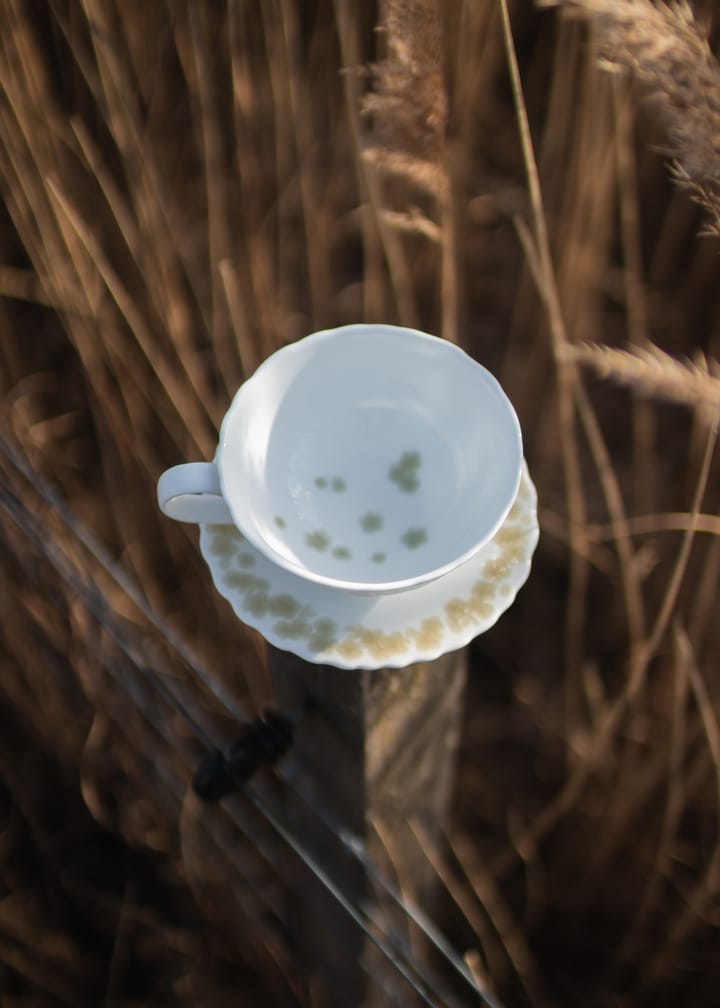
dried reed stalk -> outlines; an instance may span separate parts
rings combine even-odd
[[[664,122],[668,133],[667,153],[673,160],[673,171],[677,182],[687,189],[709,214],[711,231],[720,235],[720,68],[699,28],[687,0],[654,4],[646,0],[542,0],[541,6],[560,6],[569,13],[589,19],[595,30],[595,39],[602,64],[612,71],[629,71],[639,81],[648,100]]]

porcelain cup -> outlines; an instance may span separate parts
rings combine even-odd
[[[338,590],[371,594],[402,591],[438,578],[476,555],[501,526],[518,492],[523,458],[521,431],[515,411],[495,377],[456,345],[420,331],[383,324],[357,324],[315,333],[277,351],[239,388],[222,423],[215,461],[182,464],[165,471],[158,482],[158,505],[167,516],[186,522],[235,525],[245,538],[273,562],[304,579]]]

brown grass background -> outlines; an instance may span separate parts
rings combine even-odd
[[[252,714],[271,701],[261,643],[214,594],[193,533],[160,518],[153,499],[156,476],[175,461],[211,456],[220,419],[235,388],[273,350],[322,327],[366,319],[414,325],[456,341],[499,376],[518,410],[540,502],[541,539],[531,577],[512,610],[470,649],[470,672],[453,823],[438,870],[446,893],[440,921],[459,951],[506,1005],[707,1006],[717,1003],[720,871],[719,478],[715,447],[718,404],[720,76],[710,50],[720,39],[720,24],[710,1],[679,10],[641,0],[576,0],[557,12],[517,0],[509,9],[528,126],[518,113],[500,2],[347,4],[325,0],[1,0],[0,5],[0,489],[0,997],[4,1006],[298,1004],[302,983],[286,954],[271,844],[242,854],[226,817],[196,808],[185,791],[197,750],[190,730],[143,678],[142,667],[159,669],[203,726],[233,732],[224,699]],[[205,682],[165,642],[173,631],[212,674]]]

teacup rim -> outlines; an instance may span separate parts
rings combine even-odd
[[[243,536],[272,562],[303,580],[335,590],[360,595],[373,596],[404,592],[439,579],[469,561],[492,539],[508,516],[519,490],[524,456],[521,426],[514,407],[500,382],[492,372],[461,347],[443,338],[415,328],[388,323],[368,323],[360,322],[322,329],[284,345],[267,357],[237,390],[222,421],[215,458],[221,489],[234,523]],[[483,537],[457,557],[444,564],[413,576],[395,580],[363,581],[339,578],[313,571],[301,563],[296,563],[273,548],[271,544],[238,521],[237,511],[227,493],[222,464],[223,449],[228,440],[228,432],[233,422],[233,414],[241,405],[243,389],[264,371],[277,366],[279,358],[308,352],[320,343],[342,338],[365,331],[392,336],[407,335],[425,340],[463,358],[474,367],[482,370],[484,379],[499,393],[514,430],[513,446],[517,453],[515,476],[510,496],[496,520]]]

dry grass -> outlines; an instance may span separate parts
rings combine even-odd
[[[68,0],[46,5],[0,0],[0,189],[5,218],[0,245],[0,596],[3,674],[0,698],[0,991],[4,1005],[237,1004],[297,1003],[298,987],[287,952],[273,841],[249,807],[235,823],[223,813],[201,815],[185,788],[198,748],[191,729],[150,686],[141,669],[152,666],[205,730],[221,738],[232,730],[232,710],[257,711],[270,699],[261,643],[214,597],[193,537],[156,514],[153,487],[159,471],[180,459],[209,456],[231,391],[275,348],[324,326],[366,319],[400,320],[455,339],[501,377],[522,418],[527,456],[539,489],[543,534],[531,580],[499,626],[473,646],[454,826],[441,851],[417,828],[416,839],[445,888],[444,926],[480,983],[508,1005],[709,1005],[717,999],[714,939],[720,883],[720,731],[717,720],[720,562],[716,447],[720,305],[717,252],[720,74],[713,52],[720,30],[712,5],[569,0],[558,5],[574,17],[517,4],[341,3]],[[200,658],[181,661],[165,639],[175,632]],[[30,467],[20,471],[4,449],[19,444]],[[45,480],[60,489],[64,510],[47,495]]]
[[[653,344],[628,351],[602,345],[581,344],[565,348],[564,353],[568,360],[589,366],[601,376],[631,387],[636,393],[681,404],[698,415],[706,422],[712,424],[716,420],[720,406],[720,385],[717,362],[710,363],[700,354],[694,361],[680,360],[664,352]]]
[[[561,6],[565,11],[591,20],[599,57],[608,69],[620,72],[628,70],[642,87],[646,98],[663,120],[667,132],[666,151],[675,161],[676,178],[691,191],[709,213],[712,230],[717,234],[720,221],[720,68],[701,29],[696,23],[693,9],[686,1],[653,3],[648,0],[546,0],[545,6]]]

